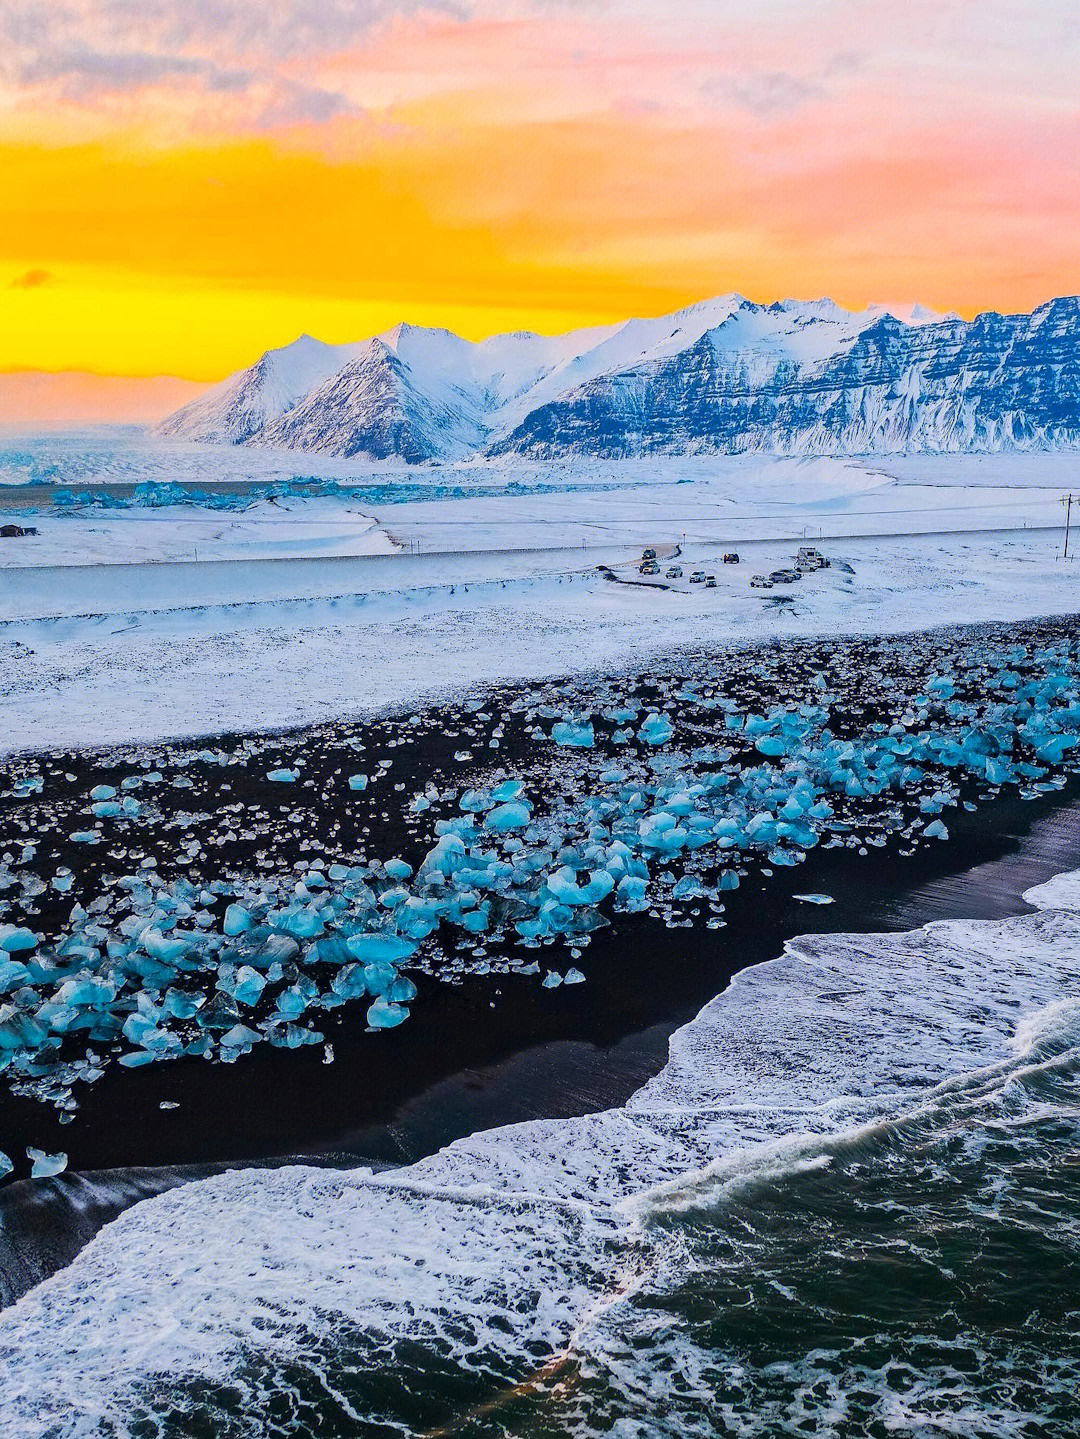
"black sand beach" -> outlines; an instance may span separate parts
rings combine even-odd
[[[1022,801],[1012,790],[974,808],[951,810],[949,842],[913,849],[895,835],[858,852],[853,846],[811,850],[799,868],[774,870],[755,860],[739,890],[726,895],[723,928],[707,928],[701,912],[622,914],[592,936],[576,962],[588,978],[584,984],[544,990],[533,976],[473,973],[442,983],[435,973],[416,972],[419,993],[408,1022],[386,1033],[368,1031],[361,1006],[349,1005],[320,1022],[333,1046],[332,1064],[318,1045],[290,1051],[262,1045],[230,1066],[190,1059],[127,1070],[112,1064],[99,1082],[81,1092],[75,1122],[62,1124],[51,1106],[0,1089],[0,1147],[18,1156],[28,1144],[67,1152],[70,1172],[51,1181],[10,1182],[0,1190],[6,1257],[0,1264],[0,1298],[7,1302],[74,1253],[99,1225],[135,1199],[224,1165],[302,1161],[334,1165],[407,1163],[477,1129],[543,1116],[569,1116],[620,1104],[665,1063],[668,1036],[722,989],[736,971],[777,954],[789,938],[810,931],[907,930],[933,920],[960,917],[994,918],[1023,911],[1022,890],[1075,864],[1080,847],[1080,779],[1072,775],[1059,790]],[[499,766],[525,764],[531,743],[523,716],[508,713],[516,691],[474,698],[467,710],[262,739],[212,741],[211,749],[249,748],[258,759],[226,769],[196,760],[183,767],[192,784],[162,800],[162,823],[141,826],[124,860],[152,854],[162,870],[190,860],[203,876],[214,866],[290,865],[301,855],[366,853],[415,859],[422,826],[404,801],[433,775],[473,782],[490,732],[500,729]],[[82,850],[66,840],[90,786],[130,774],[135,755],[65,755],[17,760],[14,771],[43,764],[48,794],[28,813],[26,800],[4,804],[29,829],[47,811],[58,823],[52,837],[40,826],[39,855],[43,871],[70,864],[87,890],[116,862],[102,847]],[[302,753],[312,788],[307,796],[265,783],[265,771]],[[341,800],[340,775],[354,768],[374,773],[387,758],[393,762],[380,781]],[[245,841],[234,818],[240,806],[266,813],[266,831]],[[39,929],[58,923],[70,897],[43,899]],[[177,852],[177,820],[204,845],[197,858]],[[143,765],[203,747],[190,743],[138,754]],[[800,902],[792,896],[812,892],[832,896],[829,906]],[[791,646],[801,664],[815,664],[815,647]],[[455,761],[467,744],[475,759]]]

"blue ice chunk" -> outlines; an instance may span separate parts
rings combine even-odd
[[[412,866],[400,858],[392,858],[386,862],[384,868],[389,877],[401,881],[409,879],[413,873]]]
[[[110,1004],[118,992],[116,984],[104,978],[84,975],[64,982],[56,992],[55,999],[59,1003],[77,1008],[82,1007],[102,1007]]]
[[[385,962],[373,962],[365,965],[363,973],[364,982],[367,993],[375,997],[386,994],[392,986],[397,976],[397,972],[392,964]]]
[[[220,1041],[221,1048],[247,1051],[255,1044],[261,1041],[263,1037],[261,1033],[239,1022],[222,1035]]]
[[[397,1004],[406,1004],[416,997],[417,991],[416,985],[407,976],[397,975],[384,997],[387,1001]]]
[[[799,851],[792,851],[775,848],[769,851],[768,859],[772,865],[790,867],[796,865],[803,856]]]
[[[479,934],[484,932],[488,929],[490,921],[490,905],[489,901],[484,901],[480,906],[463,914],[460,921],[463,927],[470,933]]]
[[[251,929],[252,923],[252,917],[248,910],[238,903],[234,902],[229,904],[225,912],[223,923],[223,931],[226,936],[234,937]]]
[[[67,1153],[62,1152],[48,1154],[41,1150],[28,1146],[26,1150],[27,1158],[32,1161],[31,1178],[43,1178],[52,1177],[61,1173],[66,1169],[68,1161]]]
[[[554,971],[548,971],[542,983],[542,987],[547,988],[552,988],[559,987],[563,982],[563,976]]]
[[[736,870],[726,869],[721,874],[718,886],[719,891],[732,891],[738,889],[740,884],[740,877]]]
[[[271,1043],[293,1049],[312,1044],[318,1044],[323,1042],[324,1036],[322,1032],[312,1029],[308,1029],[293,1023],[285,1025],[284,1035],[279,1038],[275,1038],[275,1032],[271,1031],[269,1035]]]
[[[638,738],[649,745],[659,745],[667,742],[674,733],[674,728],[669,718],[654,711],[650,712],[638,730]]]
[[[931,838],[938,838],[944,840],[948,838],[949,830],[939,818],[926,825],[923,831],[924,836]]]
[[[827,894],[821,893],[805,893],[801,894],[794,894],[792,898],[797,901],[821,906],[833,904],[835,901],[833,897]]]
[[[117,794],[117,790],[114,786],[105,784],[99,784],[90,791],[90,799],[94,801],[106,801],[114,799]]]
[[[277,997],[276,1006],[278,1015],[287,1020],[294,1020],[300,1017],[310,1005],[310,997],[298,985],[294,984],[281,991]],[[351,994],[341,994],[340,998],[357,997]]]
[[[462,838],[451,832],[443,832],[435,845],[425,858],[421,866],[421,876],[437,874],[447,878],[466,863],[466,848]]]
[[[131,1043],[137,1047],[159,1056],[164,1056],[179,1053],[182,1047],[180,1039],[169,1031],[161,1029],[152,1016],[137,1011],[128,1016],[122,1027],[122,1034]]]
[[[531,820],[531,805],[526,801],[515,800],[498,805],[488,813],[485,823],[487,828],[493,832],[503,834],[527,827]]]
[[[475,789],[468,789],[463,794],[459,802],[459,810],[468,813],[479,813],[490,807],[492,803],[492,797],[487,791]]]
[[[16,1051],[23,1050],[36,1050],[44,1044],[48,1037],[48,1030],[34,1018],[6,1003],[0,1010],[0,1050]]]
[[[360,773],[352,774],[348,779],[348,783],[350,790],[357,791],[364,791],[368,786],[369,782],[369,778],[366,774]]]
[[[767,811],[760,811],[751,817],[745,827],[746,836],[754,843],[762,846],[770,844],[775,840],[777,833],[776,821],[773,815]]]
[[[82,830],[73,832],[69,837],[73,843],[88,844],[95,844],[99,842],[101,837],[97,831],[93,830]]]
[[[409,1010],[401,1005],[391,1002],[381,995],[368,1008],[366,1017],[368,1025],[375,1029],[389,1029],[402,1023],[408,1016]]]
[[[320,911],[309,905],[292,907],[272,920],[279,927],[297,938],[308,939],[317,937],[325,930],[325,923]]]
[[[221,982],[221,987],[239,1003],[251,1007],[257,1004],[267,983],[267,978],[249,965],[241,965],[230,983]]]
[[[151,957],[166,964],[172,963],[188,954],[194,946],[195,937],[180,934],[166,935],[156,928],[148,927],[139,936],[141,945]]]
[[[297,770],[282,768],[269,771],[266,776],[268,781],[279,783],[295,783],[299,776]]]
[[[633,908],[645,906],[646,901],[647,881],[637,876],[627,875],[620,880],[617,889],[617,897],[622,904]]]
[[[563,980],[563,984],[570,985],[585,982],[586,977],[579,969],[571,967],[566,973]]]
[[[246,956],[249,963],[267,968],[275,964],[283,964],[289,962],[299,951],[299,946],[295,938],[283,933],[270,933],[263,941],[257,953]]]
[[[27,951],[36,948],[38,943],[37,935],[30,929],[9,924],[0,924],[0,951],[8,954]]]
[[[552,739],[558,744],[566,747],[591,748],[595,747],[595,732],[591,720],[586,722],[560,721],[554,725],[551,732]]]
[[[119,816],[124,812],[122,804],[116,801],[101,801],[93,804],[91,808],[93,813],[96,817],[107,818]]]
[[[0,994],[6,993],[11,990],[17,989],[29,981],[30,973],[28,966],[21,961],[10,959],[0,954]]]
[[[779,757],[785,754],[788,748],[788,742],[782,737],[775,735],[764,735],[755,740],[755,748],[764,755],[771,757]]]
[[[569,866],[563,866],[547,877],[547,888],[560,903],[572,906],[600,904],[615,888],[613,877],[605,870],[591,870],[587,883],[578,885],[575,870]]]
[[[417,897],[413,896],[397,910],[395,922],[402,935],[414,940],[421,940],[433,932],[441,916],[446,910],[446,901]]]
[[[381,962],[397,963],[411,956],[417,950],[417,944],[393,934],[364,932],[352,935],[346,940],[347,948],[354,958],[365,963]]]
[[[12,1172],[14,1168],[13,1162],[6,1153],[0,1151],[0,1179],[2,1179]]]
[[[1006,760],[998,758],[988,758],[985,763],[985,777],[990,784],[1001,785],[1009,782],[1015,777],[1012,765]]]
[[[497,805],[518,799],[524,790],[523,782],[516,780],[506,780],[492,791],[491,798]]]
[[[347,1000],[363,997],[368,991],[365,976],[365,968],[363,964],[354,962],[343,966],[335,975],[331,983],[331,990],[342,999]]]
[[[638,831],[641,844],[647,851],[655,851],[665,854],[673,854],[685,846],[688,836],[687,830],[679,826],[675,816],[662,812],[645,816],[639,823]]]
[[[1058,734],[1047,740],[1036,749],[1036,758],[1045,763],[1060,764],[1064,758],[1065,754],[1077,745],[1077,737],[1068,735]]]
[[[204,996],[170,988],[166,992],[162,1000],[162,1010],[167,1016],[183,1020],[193,1017],[205,1002]]]

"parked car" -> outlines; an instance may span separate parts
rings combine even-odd
[[[801,579],[801,575],[799,570],[783,568],[770,573],[769,577],[775,584],[786,584],[795,582]]]
[[[639,574],[651,576],[659,574],[659,565],[654,561],[643,561],[639,566]]]
[[[736,564],[740,563],[740,555],[736,552],[728,552],[723,554],[723,564]]]
[[[773,587],[773,580],[765,575],[759,574],[751,577],[750,582],[750,587],[758,589],[769,589]]]
[[[705,572],[697,570],[692,572],[689,578],[690,584],[703,583],[705,579]]]
[[[682,578],[683,574],[683,570],[681,566],[673,565],[666,570],[665,577],[669,579],[675,579]]]
[[[657,559],[656,550],[653,548],[647,548],[643,550],[642,557],[643,561],[649,561]]]
[[[716,588],[717,586],[716,576],[708,575],[705,580],[705,588]]]

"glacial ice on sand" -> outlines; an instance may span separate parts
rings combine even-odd
[[[533,734],[558,744],[555,767],[573,767],[573,784],[545,785],[546,769],[528,779],[496,770],[460,795],[431,781],[422,792],[426,852],[362,865],[309,859],[297,874],[239,875],[196,883],[146,860],[109,882],[107,917],[85,892],[57,938],[43,943],[27,924],[0,925],[0,1071],[22,1091],[61,1103],[69,1114],[78,1085],[95,1079],[120,1046],[119,1063],[130,1068],[186,1055],[233,1062],[260,1042],[291,1049],[324,1042],[318,1016],[347,1003],[367,1003],[369,1028],[390,1029],[405,1021],[418,987],[401,969],[423,963],[429,947],[475,946],[474,960],[460,959],[454,971],[488,964],[487,944],[511,947],[510,969],[536,974],[516,953],[522,949],[583,941],[615,911],[708,907],[713,925],[750,864],[796,868],[814,847],[857,843],[867,805],[877,804],[878,840],[887,830],[908,846],[948,838],[942,814],[964,800],[1010,785],[1029,798],[1078,765],[1080,674],[1074,642],[1035,647],[969,644],[946,674],[897,697],[895,713],[853,725],[824,691],[815,702],[775,703],[763,713],[704,683],[669,688],[659,702],[599,702],[586,721],[582,707],[522,705]],[[0,864],[0,894],[18,892],[33,846]],[[192,759],[186,750],[175,764],[142,773],[140,791],[177,780]],[[107,818],[132,830],[155,822],[152,808]],[[55,897],[72,891],[73,873],[61,867],[45,881]],[[580,970],[551,971],[547,987],[579,983]],[[301,771],[259,768],[271,783]],[[200,764],[228,763],[225,751],[207,751]],[[67,835],[74,842],[100,843],[96,830]],[[806,903],[831,903],[829,895],[797,894]]]

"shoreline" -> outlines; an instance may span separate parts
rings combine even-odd
[[[422,1065],[441,1029],[440,998],[454,1004],[463,991],[438,985],[407,1025],[386,1037],[408,1042],[409,1062],[374,1055],[366,1035],[354,1033],[351,1059],[338,1036],[335,1070],[325,1071],[315,1055],[296,1055],[292,1079],[272,1082],[270,1090],[299,1123],[313,1100],[310,1084],[336,1072],[353,1094],[368,1084],[367,1117],[321,1144],[256,1150],[228,1140],[219,1150],[213,1124],[227,1114],[234,1128],[249,1105],[268,1093],[266,1076],[248,1061],[225,1070],[192,1066],[187,1134],[212,1141],[199,1156],[165,1147],[163,1163],[147,1160],[144,1129],[138,1162],[96,1165],[45,1181],[22,1181],[0,1188],[0,1224],[7,1246],[0,1263],[0,1309],[70,1262],[100,1228],[133,1204],[180,1185],[234,1169],[272,1169],[296,1163],[334,1168],[408,1166],[454,1141],[519,1122],[573,1118],[618,1107],[664,1068],[671,1036],[728,988],[734,977],[774,958],[799,937],[810,934],[907,932],[938,920],[1002,918],[1029,913],[1024,891],[1074,866],[1080,855],[1080,776],[1071,776],[1064,790],[1029,802],[1006,797],[959,816],[950,844],[899,860],[886,849],[861,858],[841,850],[812,857],[796,877],[775,875],[724,935],[725,963],[698,963],[678,1003],[655,1022],[603,1040],[595,1036],[596,1006],[589,1005],[594,1037],[570,1031],[523,1042],[520,1007],[487,1010],[489,986],[470,979],[468,1063],[455,1046],[442,1051],[443,1071]],[[174,1118],[154,1107],[185,1092],[180,1064],[154,1065],[139,1072],[141,1095],[118,1083],[100,1119],[114,1135],[121,1107],[131,1129]],[[791,900],[816,859],[826,861],[812,877],[836,889],[836,903],[822,908]],[[43,1107],[27,1099],[29,1123],[39,1137]],[[600,988],[592,976],[576,993],[592,999]],[[670,944],[688,932],[657,927]],[[57,1142],[71,1142],[72,1127],[56,1130]],[[258,1056],[273,1062],[281,1052],[268,1051]],[[886,870],[898,863],[899,876],[890,880]],[[534,991],[531,999],[551,1000],[544,991]],[[0,1113],[13,1104],[5,1095]]]

